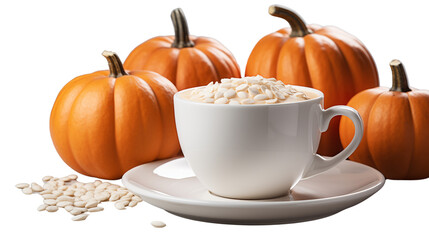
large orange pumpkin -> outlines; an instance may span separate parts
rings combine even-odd
[[[334,105],[345,105],[356,93],[369,88],[379,86],[378,76],[375,64],[369,52],[357,38],[335,27],[323,27],[316,25],[306,25],[302,19],[291,10],[281,6],[273,5],[268,9],[271,15],[285,19],[291,27],[281,29],[262,38],[256,45],[251,53],[247,63],[245,76],[259,75],[277,78],[285,83],[316,88],[325,93],[325,109]],[[333,118],[328,130],[322,136],[318,152],[323,155],[334,155],[342,149],[338,132],[339,118]]]
[[[177,91],[174,85],[165,78],[156,73],[148,71],[125,71],[117,55],[106,51],[102,53],[108,60],[110,71],[100,71],[80,76],[69,82],[60,92],[53,106],[50,119],[50,130],[52,139],[56,149],[63,160],[72,168],[78,172],[90,176],[107,179],[118,179],[128,170],[138,165],[158,159],[167,158],[177,155],[180,149],[175,126],[173,106],[173,96]]]
[[[397,60],[393,60],[390,64],[393,75],[393,84],[392,88],[379,87],[363,91],[352,98],[348,104],[359,112],[364,122],[364,136],[359,147],[350,157],[350,159],[376,168],[382,172],[387,178],[394,179],[419,179],[429,177],[429,91],[425,90],[409,89],[405,71],[401,62]],[[354,134],[354,130],[353,123],[346,118],[341,118],[340,131],[341,140],[344,146],[348,145]]]
[[[190,36],[186,20],[182,10],[179,8],[172,11],[171,17],[173,21],[175,36],[161,36],[153,38],[143,43],[134,49],[129,55],[124,64],[126,69],[154,71],[162,75],[174,83],[178,90],[204,85],[214,81],[218,81],[222,78],[241,77],[239,66],[233,56],[222,44],[212,38]]]

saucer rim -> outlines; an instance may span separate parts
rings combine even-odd
[[[177,160],[182,158],[186,160],[184,156],[180,156],[148,163],[137,166],[127,171],[122,177],[121,181],[128,189],[140,195],[143,195],[147,198],[163,201],[176,204],[210,207],[234,207],[246,205],[246,207],[256,207],[269,205],[273,206],[295,204],[311,204],[313,203],[322,204],[326,202],[338,201],[350,198],[356,198],[356,196],[367,195],[369,197],[381,189],[384,185],[386,180],[383,174],[382,174],[377,170],[369,166],[357,162],[346,160],[351,164],[361,165],[362,167],[369,168],[376,174],[379,180],[374,186],[358,191],[341,195],[321,198],[304,200],[282,201],[263,201],[268,199],[253,200],[243,199],[238,199],[222,198],[230,201],[221,202],[223,201],[203,200],[190,199],[167,195],[141,185],[137,186],[129,180],[131,175],[144,165],[149,164],[159,163],[159,166],[173,160]],[[191,177],[196,179],[196,176]],[[143,190],[144,194],[141,193]],[[342,161],[339,165],[343,163]]]

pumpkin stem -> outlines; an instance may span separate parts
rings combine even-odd
[[[307,27],[305,23],[301,17],[296,13],[290,9],[279,5],[271,5],[269,8],[269,14],[283,19],[287,21],[288,22],[290,26],[292,31],[291,32],[290,37],[303,37],[308,34],[313,33]]]
[[[172,42],[172,47],[177,48],[181,48],[192,47],[194,46],[194,42],[190,40],[189,35],[188,25],[184,14],[181,8],[177,8],[173,10],[171,14],[171,18],[173,23],[175,34],[175,38],[173,44]]]
[[[124,75],[128,75],[124,69],[123,65],[117,54],[113,52],[109,51],[103,51],[102,55],[107,59],[110,71],[109,77],[117,78],[122,76]]]
[[[392,71],[392,86],[389,91],[394,91],[405,92],[412,91],[409,87],[407,77],[404,66],[403,65],[399,60],[395,59],[390,62],[390,66]]]

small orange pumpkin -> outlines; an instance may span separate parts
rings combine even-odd
[[[393,60],[390,64],[393,75],[393,84],[392,88],[379,87],[363,91],[352,98],[347,105],[356,109],[360,114],[364,122],[364,136],[359,147],[350,157],[351,160],[365,164],[376,168],[384,174],[386,178],[395,179],[420,179],[429,177],[429,146],[428,142],[429,136],[429,91],[425,90],[409,89],[407,78],[403,64],[398,60]],[[353,123],[346,118],[341,118],[340,127],[340,135],[343,146],[347,146],[353,137],[354,133]]]
[[[177,91],[174,85],[165,78],[156,73],[148,71],[125,71],[118,56],[110,51],[102,52],[109,64],[110,71],[100,71],[80,76],[69,82],[59,93],[52,110],[50,120],[50,130],[52,139],[57,151],[66,164],[78,172],[90,176],[107,179],[119,179],[128,170],[138,165],[158,159],[167,158],[177,155],[180,149],[175,126],[173,106],[173,96]]]
[[[124,64],[126,69],[141,70],[148,70],[156,72],[162,75],[174,83],[178,90],[199,86],[218,81],[222,78],[240,77],[241,76],[239,67],[233,55],[222,45],[217,41],[211,38],[190,36],[185,16],[182,10],[179,8],[172,11],[171,17],[173,21],[175,36],[161,36],[153,38],[143,43],[134,49],[129,55]]]
[[[357,93],[363,90],[379,86],[378,76],[375,64],[370,54],[363,44],[355,37],[335,27],[330,26],[324,27],[316,25],[306,25],[300,16],[291,10],[281,6],[273,5],[268,9],[271,15],[285,19],[289,23],[291,28],[283,28],[262,38],[256,45],[250,55],[247,63],[245,75],[250,76],[258,75],[277,78],[287,84],[306,86],[315,88],[325,93],[325,108],[337,105],[345,105]],[[339,118],[333,118],[327,132],[322,135],[318,152],[323,155],[333,155],[339,152],[342,148],[338,132]]]

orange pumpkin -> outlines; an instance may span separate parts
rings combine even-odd
[[[251,53],[247,63],[245,76],[260,75],[264,77],[274,77],[288,84],[298,85],[316,88],[325,93],[325,109],[334,105],[345,105],[356,93],[369,88],[379,86],[378,76],[375,64],[369,52],[357,38],[335,27],[323,27],[316,25],[306,25],[302,19],[291,10],[281,6],[273,5],[268,9],[271,15],[285,19],[289,24],[291,28],[283,28],[262,38],[256,45]],[[333,118],[327,132],[322,135],[318,153],[325,155],[333,155],[339,152],[342,148],[338,132],[339,118]]]
[[[119,179],[128,170],[138,165],[158,159],[167,158],[177,155],[180,149],[175,126],[173,106],[173,96],[177,91],[174,85],[165,78],[156,73],[148,71],[125,71],[117,55],[106,51],[102,53],[108,60],[110,71],[100,71],[80,76],[69,82],[60,92],[53,106],[50,119],[50,130],[52,139],[56,149],[63,160],[72,168],[80,173],[90,176],[107,179]]]
[[[360,114],[364,122],[364,136],[358,148],[350,157],[351,160],[365,164],[376,168],[384,174],[386,178],[395,179],[419,179],[429,177],[429,146],[428,142],[429,136],[429,91],[425,90],[409,89],[405,71],[401,62],[397,60],[393,60],[390,64],[393,75],[393,84],[392,88],[379,87],[363,91],[352,98],[348,104],[351,107],[356,109]],[[346,118],[342,118],[340,125],[340,135],[343,146],[347,146],[353,137],[354,133],[353,123]]]
[[[175,32],[175,36],[161,36],[153,38],[143,43],[134,49],[129,55],[124,64],[126,69],[154,71],[162,75],[174,83],[178,90],[204,85],[214,81],[218,81],[222,78],[240,77],[240,69],[233,56],[226,48],[217,41],[211,38],[190,36],[186,20],[182,10],[179,8],[174,10],[171,15],[173,22]]]

